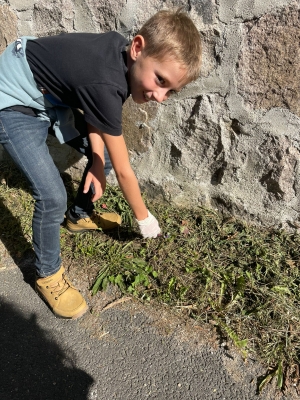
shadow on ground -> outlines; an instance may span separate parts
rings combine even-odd
[[[34,314],[27,319],[17,310],[0,298],[0,313],[1,319],[0,342],[0,355],[1,362],[0,369],[0,398],[14,400],[38,400],[42,399],[46,400],[61,399],[84,400],[88,399],[88,391],[93,382],[93,378],[85,372],[75,367],[74,355],[64,353],[53,339],[37,325],[36,318]]]
[[[31,245],[25,237],[21,226],[19,218],[13,215],[0,198],[0,238],[8,253],[13,260],[14,263],[19,267],[22,272],[24,281],[34,288],[35,275],[34,260],[35,256]]]

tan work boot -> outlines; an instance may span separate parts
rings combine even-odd
[[[118,227],[122,221],[121,216],[115,213],[102,213],[102,214],[94,212],[90,217],[83,218],[77,217],[79,218],[73,217],[69,210],[66,215],[66,227],[70,232],[75,233],[79,233],[91,230],[96,230],[100,228],[103,230],[109,230]]]
[[[58,272],[48,277],[36,279],[35,288],[38,294],[45,300],[52,310],[55,315],[59,317],[72,319],[76,319],[82,316],[88,309],[88,305],[78,290],[74,288],[64,275],[65,270],[62,266]]]

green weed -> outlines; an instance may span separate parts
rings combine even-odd
[[[132,248],[132,241],[124,245],[117,243],[109,243],[107,247],[106,251],[103,255],[101,268],[93,286],[92,287],[92,294],[95,295],[100,289],[105,290],[108,284],[109,283],[117,285],[123,293],[127,292],[131,294],[137,295],[142,291],[151,287],[151,279],[157,277],[156,271],[141,258],[135,257]]]

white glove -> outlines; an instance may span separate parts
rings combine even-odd
[[[158,222],[155,217],[151,214],[149,210],[148,211],[148,216],[146,219],[142,220],[137,220],[140,230],[141,233],[144,238],[155,238],[160,235],[161,231]]]

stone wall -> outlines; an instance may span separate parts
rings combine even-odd
[[[0,51],[18,35],[35,35],[39,36],[78,31],[102,32],[114,29],[131,38],[144,21],[162,7],[185,6],[202,35],[204,47],[203,67],[201,77],[175,97],[163,104],[136,105],[129,99],[124,106],[123,125],[133,167],[143,188],[150,196],[161,197],[184,206],[204,205],[264,226],[299,227],[300,193],[299,165],[300,143],[299,135],[300,119],[299,87],[300,83],[299,30],[300,0],[267,0],[261,1],[233,0],[52,0],[0,0]],[[73,175],[80,171],[85,161],[63,146],[51,141],[54,156],[61,170],[67,170]]]

